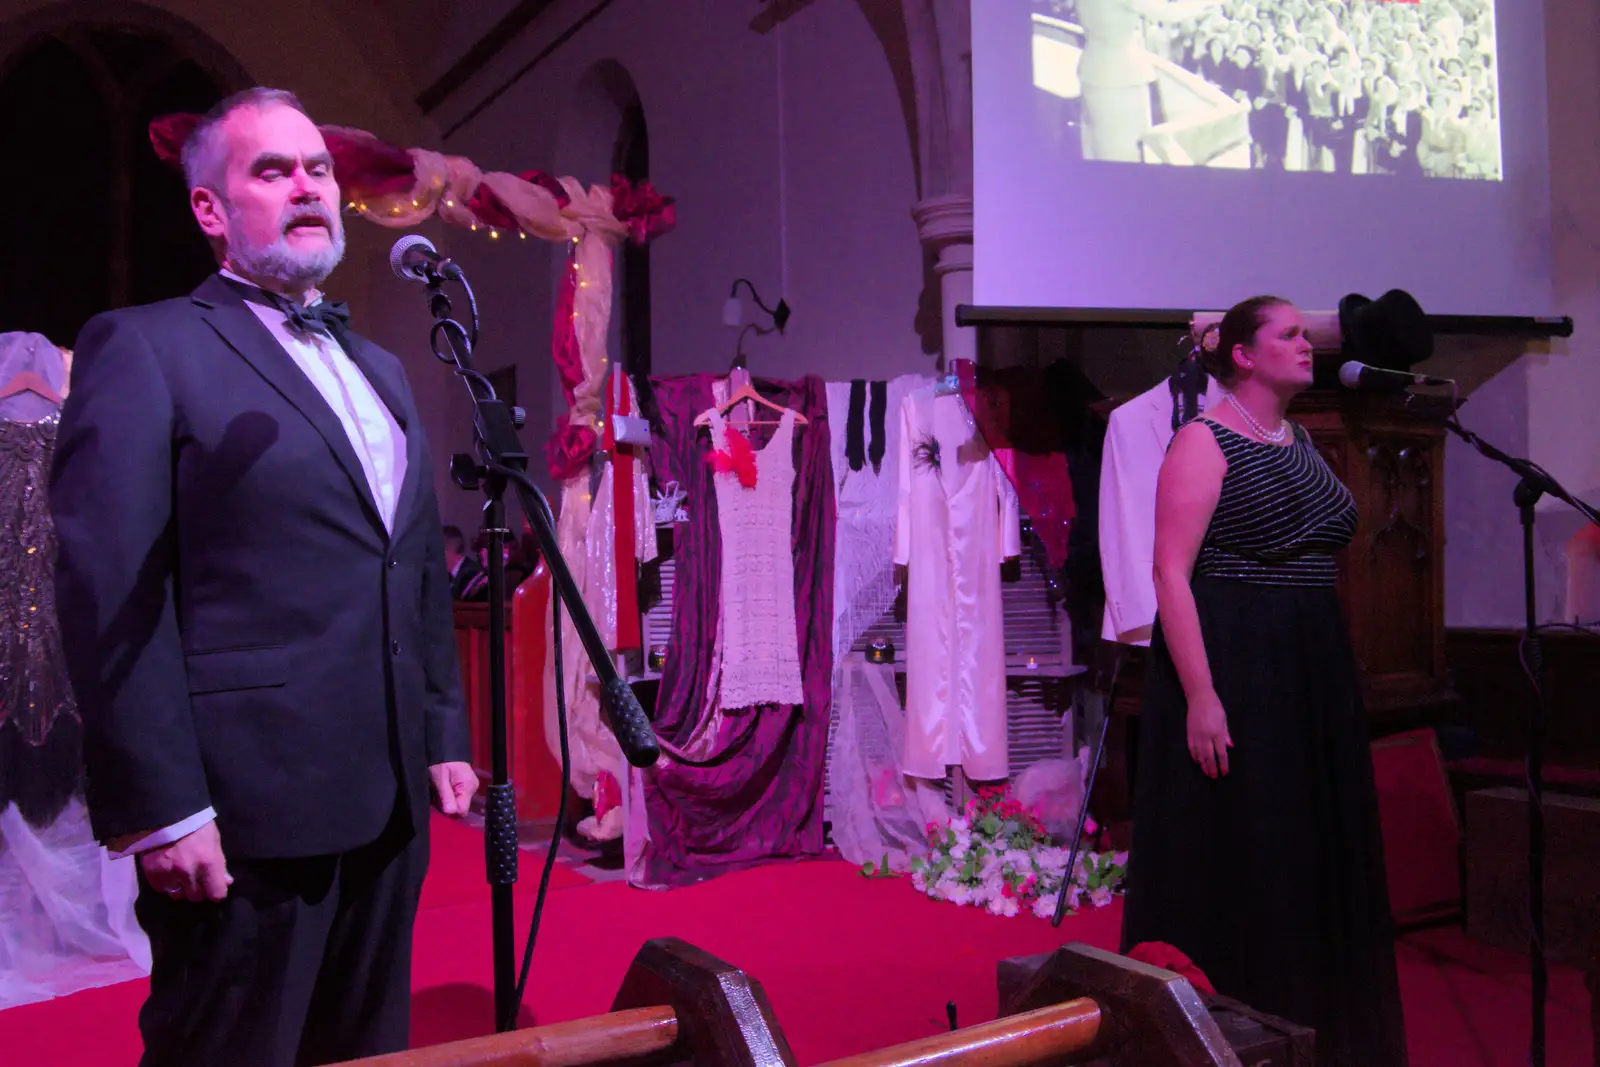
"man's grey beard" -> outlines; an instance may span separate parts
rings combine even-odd
[[[237,229],[227,251],[228,260],[243,273],[259,278],[270,278],[294,287],[317,287],[328,277],[341,261],[345,250],[345,236],[337,218],[324,210],[302,206],[291,208],[286,214],[286,221],[308,214],[316,214],[328,224],[330,243],[326,248],[306,253],[289,248],[282,226],[278,237],[271,242],[260,246],[250,244]],[[230,221],[238,221],[232,205],[227,205]]]

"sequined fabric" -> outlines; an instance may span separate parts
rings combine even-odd
[[[59,418],[54,414],[36,422],[0,421],[0,728],[15,728],[25,744],[41,747],[60,716],[69,716],[76,722],[79,714],[66,677],[54,599],[53,570],[56,554],[55,531],[49,514],[47,479]]]

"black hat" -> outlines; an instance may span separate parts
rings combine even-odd
[[[1405,371],[1430,357],[1434,349],[1433,335],[1425,313],[1414,297],[1402,290],[1392,289],[1373,301],[1359,294],[1349,294],[1340,300],[1338,310],[1343,352],[1347,356],[1376,367]]]

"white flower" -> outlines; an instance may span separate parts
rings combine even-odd
[[[1038,918],[1046,920],[1053,920],[1056,898],[1054,894],[1042,895],[1034,901],[1032,908],[1034,915]]]
[[[1001,908],[1000,914],[1009,917],[1015,917],[1019,911],[1019,905],[1016,897],[1001,897],[999,901]]]
[[[988,912],[998,916],[1004,914],[1004,905],[1006,902],[1005,898],[994,896],[988,901],[987,908]]]
[[[1090,900],[1093,907],[1100,908],[1105,907],[1111,903],[1112,899],[1112,891],[1110,887],[1106,886],[1102,886],[1095,889],[1090,892]]]

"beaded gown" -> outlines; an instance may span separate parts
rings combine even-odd
[[[1122,940],[1124,951],[1141,942],[1166,942],[1189,956],[1221,992],[1260,1010],[1315,1028],[1318,1067],[1402,1067],[1407,1061],[1376,794],[1357,667],[1336,589],[1336,554],[1352,540],[1358,518],[1355,503],[1298,425],[1289,445],[1264,444],[1207,420],[1228,464],[1217,506],[1195,562],[1192,583],[1206,654],[1233,743],[1227,775],[1209,780],[1186,747],[1187,702],[1157,617],[1141,713],[1133,837]]]
[[[137,891],[133,860],[112,860],[92,835],[84,802],[81,721],[64,665],[54,597],[55,530],[48,508],[47,480],[60,416],[53,412],[33,421],[0,418],[0,1010],[148,975],[151,963],[149,941],[137,924],[132,903]]]
[[[30,824],[39,827],[50,824],[82,789],[81,724],[64,665],[54,600],[53,571],[56,543],[47,503],[47,480],[59,415],[31,422],[0,419],[0,809],[13,802]]]

